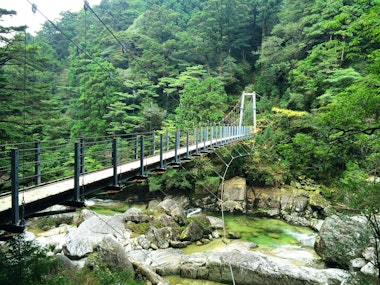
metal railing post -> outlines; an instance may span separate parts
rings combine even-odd
[[[190,157],[189,148],[189,132],[187,129],[186,134],[186,158],[189,158]]]
[[[199,155],[198,142],[198,130],[196,129],[194,129],[194,137],[196,149],[195,150],[195,154],[198,155]]]
[[[203,136],[203,151],[206,152],[207,152],[206,141],[207,143],[208,135],[208,127],[206,127],[205,129],[204,127]]]
[[[36,140],[35,143],[35,185],[37,185],[41,184],[41,149],[40,140]]]
[[[143,176],[145,175],[144,166],[144,137],[142,134],[140,137],[140,175]]]
[[[11,181],[12,203],[12,224],[14,225],[18,225],[20,217],[19,204],[19,150],[15,148],[11,150]]]
[[[160,134],[160,169],[163,169],[164,168],[163,157],[163,134]]]
[[[76,142],[75,141],[74,152],[74,197],[74,201],[80,201],[80,180],[81,166],[80,147],[80,143]]]
[[[210,149],[213,149],[214,148],[213,145],[214,129],[214,128],[215,127],[211,126],[210,137]]]
[[[84,142],[84,138],[80,138],[80,174],[85,173],[85,153]]]
[[[113,185],[116,186],[118,185],[118,175],[117,171],[118,161],[118,144],[117,139],[118,138],[114,137],[112,143],[112,156],[113,174]]]
[[[174,162],[177,163],[179,162],[178,155],[179,142],[180,138],[180,132],[181,131],[177,130],[175,136],[175,147]]]
[[[217,145],[222,146],[223,144],[222,140],[223,138],[223,126],[219,126],[219,144]]]

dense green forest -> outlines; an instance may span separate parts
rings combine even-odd
[[[327,184],[337,181],[348,188],[377,176],[380,170],[380,0],[339,0],[333,1],[289,0],[149,0],[104,0],[97,6],[86,5],[79,13],[64,12],[58,22],[47,21],[35,36],[23,31],[23,27],[6,27],[6,19],[16,12],[0,9],[0,78],[0,144],[37,139],[55,139],[63,137],[100,136],[157,130],[168,127],[181,128],[194,124],[222,121],[224,114],[234,106],[245,88],[255,90],[259,96],[258,103],[260,133],[256,137],[256,151],[243,166],[243,170],[256,184],[277,185],[305,176]]]

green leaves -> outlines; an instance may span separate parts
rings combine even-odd
[[[192,79],[185,84],[183,92],[180,96],[180,105],[176,110],[179,122],[184,126],[190,126],[191,123],[199,124],[200,123],[219,123],[224,117],[224,112],[226,109],[227,96],[224,90],[223,85],[220,81],[215,78],[209,77],[204,80]]]

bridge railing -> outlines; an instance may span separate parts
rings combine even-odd
[[[119,165],[134,160],[141,160],[145,157],[171,150],[177,150],[192,145],[196,147],[194,152],[201,153],[211,147],[227,143],[236,138],[243,139],[250,136],[251,132],[249,127],[224,126],[205,126],[190,130],[178,130],[149,132],[136,134],[96,137],[89,137],[74,139],[64,139],[45,141],[34,141],[15,144],[0,145],[0,192],[9,192],[12,188],[12,184],[17,183],[19,187],[25,188],[60,180],[75,176],[75,171],[77,167],[76,176],[90,172]],[[174,161],[180,158],[175,156]]]

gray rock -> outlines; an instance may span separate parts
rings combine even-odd
[[[238,201],[227,200],[229,201],[222,202],[223,204],[222,206],[220,203],[220,207],[223,207],[223,210],[227,212],[233,213],[234,212],[245,212],[246,204],[242,202]]]
[[[98,246],[97,250],[99,253],[101,260],[106,262],[112,266],[118,266],[123,268],[127,268],[132,271],[133,271],[133,267],[127,256],[127,255],[123,247],[113,236],[109,235],[107,235]]]
[[[227,238],[232,239],[240,239],[241,237],[241,236],[240,232],[228,232],[227,234]]]
[[[293,212],[304,212],[308,204],[308,196],[306,192],[300,190],[296,190],[294,189],[292,190],[282,190],[281,193],[280,204],[281,210],[289,214]]]
[[[246,212],[247,193],[246,180],[245,178],[237,177],[232,178],[232,179],[225,181],[223,191],[223,206],[225,211],[230,212]]]
[[[66,256],[73,260],[78,260],[83,258],[87,256],[89,253],[93,252],[94,247],[97,242],[92,239],[91,238],[78,236],[74,239],[73,236],[64,244],[63,251]]]
[[[148,222],[152,221],[153,219],[153,217],[149,215],[145,214],[141,214],[141,210],[137,208],[129,208],[124,214],[124,219],[127,223],[129,221],[137,223]]]
[[[57,259],[63,267],[64,268],[70,270],[75,269],[76,267],[74,263],[66,256],[62,254],[60,254],[56,255],[56,257]]]
[[[90,217],[82,222],[79,227],[71,230],[67,234],[63,243],[63,251],[70,259],[77,260],[83,258],[93,251],[94,247],[99,244],[106,235],[110,234],[119,239],[123,239],[125,236],[125,230],[122,216],[120,215],[111,216],[91,215]]]
[[[156,227],[152,226],[146,231],[145,235],[147,240],[149,240],[151,244],[152,249],[154,244],[155,245],[159,248],[163,249],[164,248],[168,248],[169,246],[168,237],[165,236],[166,231],[164,230],[158,230]]]
[[[181,234],[180,239],[180,240],[185,241],[195,241],[200,240],[203,236],[203,232],[201,228],[195,221],[191,221]]]
[[[212,237],[216,239],[220,238],[220,235],[218,231],[213,231],[211,235],[212,235]]]
[[[159,222],[162,227],[178,227],[179,225],[172,217],[166,214],[162,214],[157,218],[157,222]]]
[[[288,215],[286,214],[282,215],[283,220],[284,220],[288,223],[294,225],[308,227],[310,226],[310,222],[304,217],[299,216],[298,213],[294,212],[292,214]]]
[[[361,257],[364,250],[370,243],[370,238],[372,234],[365,217],[360,216],[344,217],[332,216],[327,218],[323,224],[317,237],[314,246],[315,251],[328,263],[336,264],[344,268],[348,268],[350,264],[350,260]]]
[[[150,248],[151,246],[151,242],[144,236],[146,235],[141,235],[137,237],[137,242],[142,248],[146,250]]]
[[[361,271],[359,270],[367,264],[367,261],[363,258],[357,258],[350,261],[350,267],[349,267],[351,271]]]
[[[314,230],[319,232],[324,222],[324,220],[316,219],[311,219],[310,222],[310,227]]]
[[[210,223],[210,226],[214,229],[223,229],[223,226],[224,224],[222,219],[217,217],[210,216],[205,216],[209,219]]]
[[[220,252],[218,253],[200,253],[189,255],[184,255],[182,258],[180,272],[181,277],[197,279],[205,279],[228,284],[232,284],[232,279],[230,269],[230,265],[233,271],[235,283],[241,285],[301,285],[310,284],[314,285],[319,284],[344,284],[344,280],[348,278],[348,273],[339,269],[317,269],[306,267],[301,267],[295,266],[281,259],[273,258],[257,252]]]
[[[372,262],[368,262],[365,266],[362,267],[360,271],[364,274],[367,275],[373,276],[377,276],[378,274],[378,270],[374,265]]]
[[[224,186],[223,200],[229,201],[227,200],[244,202],[246,199],[246,179],[241,177],[235,177],[233,178],[225,181]]]
[[[172,199],[165,199],[165,200],[159,203],[156,208],[158,211],[162,210],[167,214],[171,216],[177,222],[181,225],[185,224],[186,220],[186,214],[181,204],[176,201]]]
[[[363,251],[362,255],[367,261],[371,261],[374,262],[375,258],[375,248],[373,247],[368,247]]]

